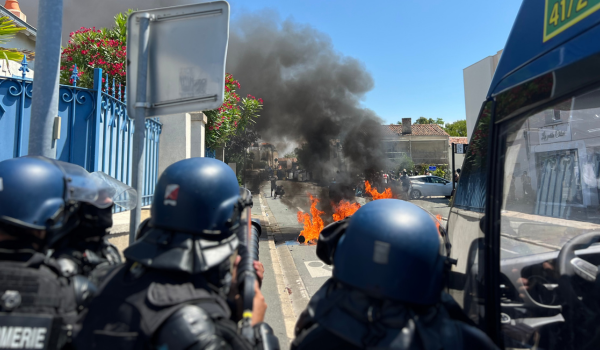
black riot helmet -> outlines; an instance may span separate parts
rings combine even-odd
[[[240,199],[240,188],[235,174],[229,166],[219,160],[208,158],[190,158],[175,163],[168,167],[160,177],[156,187],[151,210],[151,218],[138,241],[124,251],[125,257],[144,266],[159,269],[192,273],[204,272],[227,261],[235,252],[239,243],[237,235],[241,213],[245,205]]]
[[[38,242],[42,249],[48,247],[61,238],[77,225],[78,219],[77,213],[81,205],[87,204],[100,208],[110,207],[113,203],[114,191],[95,175],[88,172],[80,166],[39,156],[25,156],[0,162],[0,225],[2,231],[19,239],[30,240],[35,238],[30,235],[31,231],[46,231],[45,240]]]

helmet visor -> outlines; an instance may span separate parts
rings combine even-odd
[[[137,194],[134,189],[115,179],[101,172],[96,172],[91,174],[81,167],[74,164],[61,162],[54,163],[61,168],[65,177],[67,189],[65,198],[67,201],[88,203],[96,207],[103,209],[115,204],[120,206],[127,210],[135,207],[137,198]]]
[[[94,172],[90,174],[93,178],[97,179],[103,191],[112,201],[116,205],[126,210],[130,210],[135,208],[137,203],[137,194],[136,190],[122,182],[102,172]]]

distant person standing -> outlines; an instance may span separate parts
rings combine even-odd
[[[460,176],[461,169],[459,168],[457,169],[456,170],[454,176],[454,182],[457,183],[458,183]]]
[[[513,203],[516,201],[516,196],[515,177],[513,173],[509,187],[508,199],[507,197],[508,202],[512,204]]]
[[[402,192],[405,193],[407,198],[409,198],[409,197],[408,193],[410,189],[411,181],[407,173],[406,169],[404,169],[400,178],[400,179],[402,186]]]
[[[524,195],[524,199],[528,202],[533,199],[535,195],[532,186],[531,182],[531,178],[528,176],[527,171],[524,171],[522,176],[521,177]]]
[[[277,185],[276,184],[277,178],[276,176],[272,176],[270,179],[271,183],[271,197],[273,197],[273,193],[276,189]]]

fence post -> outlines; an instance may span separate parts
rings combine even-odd
[[[95,101],[95,109],[92,118],[89,123],[90,126],[88,130],[89,134],[88,141],[88,157],[86,166],[87,170],[91,172],[99,170],[99,158],[100,136],[100,122],[102,107],[102,68],[94,68],[94,76],[93,85]]]

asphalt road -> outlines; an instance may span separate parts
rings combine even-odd
[[[310,208],[309,192],[320,199],[319,209],[325,211],[323,218],[326,225],[332,221],[327,189],[310,183],[284,181],[277,181],[286,190],[283,198],[274,198],[271,194],[269,183],[262,183],[260,194],[255,193],[253,216],[263,219],[263,226],[268,232],[268,237],[263,235],[260,244],[260,258],[265,266],[265,275],[262,291],[269,306],[267,312],[265,321],[271,325],[279,338],[282,348],[286,348],[293,337],[293,327],[297,318],[306,307],[309,300],[332,274],[332,268],[320,261],[316,255],[316,246],[300,244],[296,240],[303,226],[298,222],[297,215],[299,211],[308,212]],[[448,199],[443,198],[427,198],[411,201],[427,210],[446,219],[449,212]],[[359,202],[365,203],[365,198],[360,198]]]
[[[302,229],[302,224],[298,223],[297,214],[299,211],[308,212],[310,209],[310,201],[308,192],[320,198],[322,203],[318,205],[318,209],[325,209],[326,213],[324,217],[325,224],[332,222],[331,215],[327,221],[327,210],[323,204],[328,202],[327,189],[309,183],[282,181],[278,181],[278,185],[283,185],[286,193],[283,198],[272,198],[270,192],[270,184],[265,184],[261,189],[269,209],[277,223],[281,232],[281,237],[274,242],[276,246],[285,246],[290,252],[301,279],[304,283],[309,296],[312,296],[331,275],[332,268],[324,264],[316,257],[316,246],[303,245],[299,244],[296,240]]]
[[[444,220],[447,220],[450,209],[449,204],[450,199],[443,197],[428,197],[415,200],[411,200],[411,202],[419,206],[435,215],[441,215]]]

